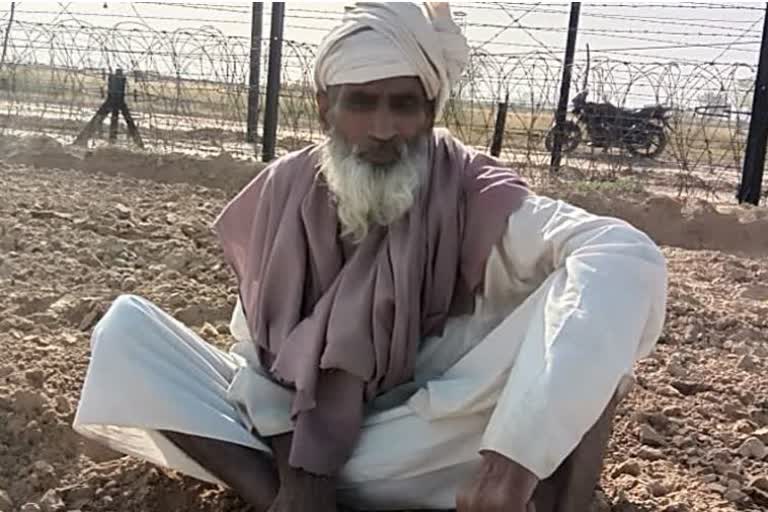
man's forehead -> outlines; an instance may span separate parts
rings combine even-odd
[[[395,77],[357,84],[340,84],[339,89],[342,94],[361,94],[381,96],[384,95],[404,95],[408,94],[419,95],[426,95],[420,80],[416,77]]]

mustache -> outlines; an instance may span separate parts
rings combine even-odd
[[[362,147],[358,145],[349,146],[349,152],[352,156],[363,158],[370,155],[397,155],[398,160],[403,160],[415,154],[418,154],[424,150],[426,139],[425,137],[417,137],[408,141],[395,141],[379,142]]]

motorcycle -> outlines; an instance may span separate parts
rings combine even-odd
[[[573,152],[581,143],[584,137],[582,126],[586,132],[589,144],[594,147],[608,148],[613,147],[623,147],[633,155],[654,158],[661,154],[669,140],[665,130],[670,128],[668,116],[671,109],[660,105],[649,106],[638,109],[625,109],[617,107],[608,102],[600,103],[587,101],[588,91],[582,91],[572,99],[572,112],[576,119],[568,119],[559,127],[562,133],[562,153],[567,154]],[[548,151],[553,150],[555,131],[559,128],[554,126],[547,134],[545,144]]]

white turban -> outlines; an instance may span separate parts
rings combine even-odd
[[[415,76],[420,79],[429,100],[435,100],[437,116],[441,112],[449,96],[450,90],[462,73],[468,59],[469,47],[458,26],[453,22],[447,3],[425,3],[429,21],[418,5],[408,2],[357,2],[354,7],[346,12],[340,25],[333,29],[323,40],[318,50],[314,72],[316,89],[323,92],[331,85],[365,83],[377,80],[402,76]]]

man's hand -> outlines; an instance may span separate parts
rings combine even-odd
[[[535,507],[532,501],[533,494],[539,481],[535,475],[520,465],[504,456],[492,451],[482,452],[483,461],[479,470],[475,477],[460,490],[457,496],[457,512],[535,512]]]

